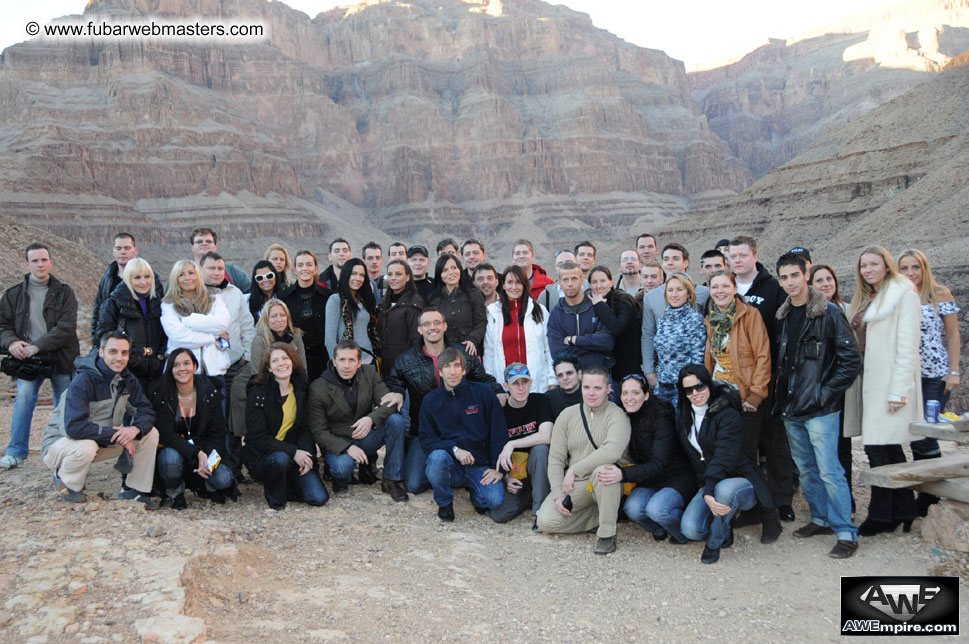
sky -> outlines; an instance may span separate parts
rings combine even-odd
[[[765,43],[768,38],[790,38],[843,17],[870,9],[886,0],[812,0],[808,2],[783,2],[776,0],[673,0],[567,0],[552,4],[564,4],[575,10],[588,13],[596,26],[607,30],[636,45],[662,50],[685,63],[687,70],[708,68],[729,58],[735,59]],[[0,23],[0,49],[27,39],[26,24],[32,20],[42,25],[56,17],[83,12],[87,0],[36,0],[15,3],[5,0]],[[345,0],[290,0],[285,3],[312,16],[335,6],[353,4]]]

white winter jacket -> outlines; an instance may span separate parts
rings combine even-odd
[[[529,298],[523,324],[526,348],[526,362],[532,377],[531,391],[535,393],[545,393],[550,386],[557,385],[546,332],[549,315],[547,310],[542,305],[538,304],[544,314],[543,321],[537,324],[533,319],[532,314],[533,303]],[[483,360],[485,371],[494,377],[498,382],[503,383],[504,371],[506,364],[502,339],[504,324],[500,299],[487,307],[488,323],[485,336]]]
[[[250,360],[250,351],[255,332],[253,317],[249,310],[247,296],[238,287],[228,283],[225,288],[215,287],[207,287],[211,294],[220,295],[229,313],[229,325],[230,347],[227,351],[231,365],[241,359]]]
[[[182,316],[176,312],[172,304],[163,301],[161,307],[161,321],[168,338],[167,354],[178,348],[183,347],[191,349],[200,363],[199,373],[203,372],[209,375],[223,375],[231,364],[228,352],[218,349],[215,343],[216,337],[228,330],[230,319],[229,312],[220,295],[213,295],[211,309],[208,314],[193,313],[187,316]]]

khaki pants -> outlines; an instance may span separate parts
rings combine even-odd
[[[94,440],[75,440],[68,437],[61,437],[49,447],[44,457],[44,463],[57,474],[63,483],[70,489],[78,492],[83,490],[91,463],[119,456],[124,448],[115,444],[101,448]],[[132,459],[133,465],[132,470],[125,476],[125,485],[144,493],[150,493],[153,485],[156,451],[158,443],[158,432],[153,427],[149,433],[136,442],[136,450]]]
[[[616,533],[616,525],[622,494],[622,484],[603,485],[598,480],[597,474],[603,468],[595,468],[590,479],[577,479],[571,495],[573,506],[571,516],[562,515],[555,506],[555,499],[557,495],[554,491],[546,498],[537,514],[537,523],[540,531],[550,533],[575,533],[588,531],[598,526],[597,536],[601,538],[613,537]],[[593,484],[593,493],[588,492],[587,487],[590,480]]]

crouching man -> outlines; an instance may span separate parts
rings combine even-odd
[[[503,475],[498,470],[498,459],[509,436],[504,415],[496,395],[488,385],[467,380],[464,376],[467,369],[465,353],[454,347],[449,347],[440,354],[438,363],[441,385],[424,397],[419,413],[419,437],[421,446],[426,454],[426,475],[433,489],[434,500],[439,507],[438,516],[443,521],[450,522],[454,520],[452,487],[469,487],[472,504],[480,514],[498,508],[504,500]]]
[[[153,483],[158,433],[154,426],[155,414],[138,381],[127,369],[130,347],[129,338],[118,331],[102,335],[99,352],[76,360],[77,372],[66,392],[58,402],[46,429],[41,451],[44,463],[54,471],[54,483],[63,501],[82,502],[88,499],[82,492],[91,462],[118,456],[116,467],[125,476],[118,499],[139,501],[152,508],[158,507],[149,498]],[[127,413],[131,418],[131,425],[121,424]]]
[[[565,409],[556,420],[553,428],[549,455],[548,472],[551,491],[536,515],[539,531],[551,533],[577,533],[597,528],[598,538],[594,553],[604,555],[616,551],[616,525],[622,492],[622,485],[603,485],[596,474],[605,466],[617,464],[623,457],[630,438],[630,422],[624,410],[607,400],[611,390],[609,374],[600,365],[584,368],[581,383],[583,403]]]

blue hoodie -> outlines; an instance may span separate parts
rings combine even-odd
[[[456,446],[471,453],[474,458],[474,465],[496,469],[499,455],[508,439],[508,430],[504,415],[495,393],[489,385],[464,379],[450,392],[443,384],[425,396],[421,405],[419,420],[419,439],[424,452],[429,455],[433,450],[444,450],[453,457],[452,447]]]
[[[568,305],[563,296],[549,314],[547,329],[548,344],[553,361],[563,354],[570,353],[578,357],[582,367],[597,365],[610,370],[615,362],[612,354],[615,338],[602,321],[597,316],[590,298],[586,295],[581,302],[574,307]],[[577,336],[575,347],[564,344],[564,337]]]

